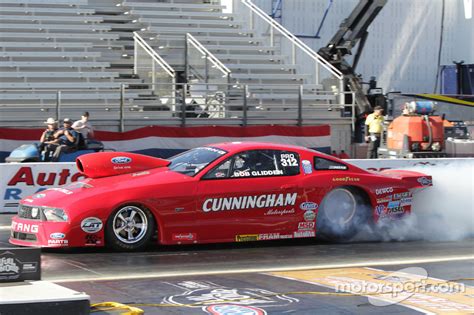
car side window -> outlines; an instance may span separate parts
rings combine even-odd
[[[300,159],[298,154],[294,152],[275,150],[253,150],[239,153],[220,164],[203,177],[203,179],[236,178],[248,178],[276,176],[292,176],[300,173]]]
[[[213,179],[226,178],[230,177],[230,167],[232,158],[229,158],[207,173],[203,178],[206,179]]]
[[[315,170],[347,170],[348,166],[342,163],[319,157],[315,157],[314,160],[314,164]]]

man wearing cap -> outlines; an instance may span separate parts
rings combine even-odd
[[[369,143],[367,155],[367,159],[378,158],[378,153],[377,151],[380,145],[381,137],[383,130],[384,117],[383,116],[383,108],[380,106],[376,106],[373,113],[368,115],[365,122],[365,141]]]
[[[60,156],[62,152],[69,152],[77,149],[77,143],[78,135],[76,131],[72,127],[72,121],[68,118],[64,118],[63,123],[63,127],[58,130],[54,135],[55,140],[51,141],[48,145],[45,157],[45,161],[48,158],[50,153],[53,152],[51,159],[54,162],[58,161]]]

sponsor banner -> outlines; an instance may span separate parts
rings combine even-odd
[[[170,127],[152,126],[121,133],[117,132],[95,131],[95,135],[98,140],[102,141],[107,149],[146,154],[166,158],[186,150],[199,146],[222,142],[245,141],[258,141],[297,145],[320,150],[326,153],[330,153],[330,128],[328,124],[319,126],[306,126],[302,127],[290,126],[256,126],[240,127],[226,126],[180,127]],[[4,158],[13,150],[23,144],[38,142],[44,129],[31,129],[21,130],[10,128],[0,128],[0,157]]]
[[[0,164],[0,172],[2,180],[0,182],[0,197],[1,199],[0,212],[17,212],[18,208],[18,204],[20,200],[43,190],[60,186],[85,178],[85,176],[78,172],[75,163],[23,163],[19,164]],[[58,188],[58,190],[66,194],[71,194],[69,190]],[[42,194],[37,194],[39,199]]]
[[[34,248],[9,248],[7,249],[0,249],[0,283],[5,282],[10,282],[30,280],[41,280],[41,250]]]

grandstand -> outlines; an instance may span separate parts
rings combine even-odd
[[[127,130],[148,125],[233,125],[278,124],[300,125],[328,123],[347,135],[353,122],[346,105],[341,75],[308,47],[264,13],[249,0],[234,0],[233,13],[223,13],[224,6],[216,0],[27,0],[22,1],[0,0],[1,71],[0,82],[1,126],[38,126],[47,116],[78,117],[82,110],[90,111],[96,124],[107,130]]]

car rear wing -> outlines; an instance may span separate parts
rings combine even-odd
[[[379,172],[382,174],[389,177],[398,179],[403,181],[408,184],[409,189],[415,189],[424,188],[432,186],[432,177],[428,175],[421,173],[413,171],[399,170],[386,170]]]

